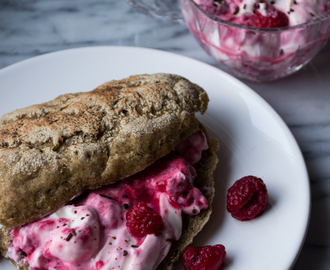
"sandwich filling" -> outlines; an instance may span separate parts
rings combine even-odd
[[[207,141],[204,133],[200,130],[177,146],[175,150],[166,156],[158,160],[143,171],[111,185],[92,191],[87,191],[50,215],[20,227],[14,228],[11,232],[12,243],[7,243],[8,250],[6,257],[13,260],[19,266],[29,265],[30,270],[70,270],[141,269],[155,269],[166,256],[173,242],[180,238],[182,231],[182,214],[195,215],[208,208],[208,202],[199,190],[193,186],[193,181],[197,175],[193,165],[200,160],[202,151],[208,149]],[[128,211],[142,203],[152,212],[161,217],[161,223],[156,232],[141,234],[133,233],[127,219]],[[140,224],[141,231],[146,224]]]

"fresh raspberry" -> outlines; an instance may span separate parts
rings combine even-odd
[[[188,247],[183,255],[183,261],[185,270],[218,270],[224,262],[226,255],[225,247],[219,244],[214,246],[194,247]]]
[[[159,232],[160,228],[162,225],[162,217],[156,212],[147,206],[145,202],[140,202],[132,207],[126,214],[126,218],[127,222],[126,225],[128,229],[131,234],[137,237],[142,237],[147,234],[151,234]]]
[[[267,4],[266,5],[266,11],[267,15],[265,16],[260,13],[259,8],[254,9],[254,13],[251,17],[250,23],[247,25],[250,26],[260,28],[272,28],[285,27],[289,25],[289,20],[286,14],[278,10],[272,6]]]
[[[227,211],[235,218],[242,221],[246,220],[250,220],[262,214],[266,207],[268,200],[267,188],[262,179],[258,178],[254,176],[246,176],[236,181],[233,186],[228,189],[227,198]]]

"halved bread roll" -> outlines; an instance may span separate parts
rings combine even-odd
[[[87,190],[93,190],[112,183],[141,171],[158,159],[174,150],[175,146],[202,127],[207,136],[209,149],[203,152],[202,158],[195,166],[197,173],[194,185],[199,188],[210,204],[208,209],[195,216],[184,215],[183,220],[183,230],[181,238],[173,244],[169,253],[157,269],[172,269],[173,264],[208,220],[211,213],[211,204],[214,196],[213,175],[217,162],[216,151],[218,146],[216,140],[210,138],[195,116],[196,112],[204,113],[207,107],[208,99],[206,92],[200,87],[179,76],[170,74],[144,74],[129,77],[125,79],[104,83],[91,92],[62,95],[52,101],[14,111],[0,118],[0,222],[3,226],[0,236],[0,250],[4,257],[7,251],[6,242],[11,242],[10,229],[28,223],[56,210],[76,196]],[[27,265],[19,269],[29,269]]]

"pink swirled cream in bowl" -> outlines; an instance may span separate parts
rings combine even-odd
[[[330,36],[330,0],[324,0],[232,0],[179,0],[183,17],[192,34],[204,50],[217,61],[220,67],[229,73],[237,77],[254,81],[270,81],[285,77],[297,71],[313,59],[316,54],[323,48]]]

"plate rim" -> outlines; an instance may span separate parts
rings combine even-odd
[[[299,163],[306,182],[308,190],[308,208],[306,213],[306,217],[303,237],[300,239],[299,248],[296,252],[295,258],[292,258],[292,261],[290,269],[294,266],[301,252],[307,235],[310,222],[311,210],[311,189],[308,171],[302,152],[297,141],[288,126],[281,117],[269,103],[249,86],[238,79],[218,68],[209,64],[193,58],[175,53],[158,49],[142,47],[128,46],[88,46],[84,47],[72,48],[50,52],[35,56],[15,63],[0,69],[0,79],[3,73],[10,72],[11,70],[26,64],[32,63],[44,58],[50,57],[55,57],[60,54],[67,53],[69,54],[76,51],[103,50],[132,50],[156,53],[167,55],[189,61],[203,67],[210,68],[217,72],[230,83],[237,84],[241,91],[243,91],[247,93],[257,100],[258,104],[260,105],[270,112],[275,121],[278,123],[285,133],[290,142],[290,146],[293,147],[294,152],[299,158]]]

